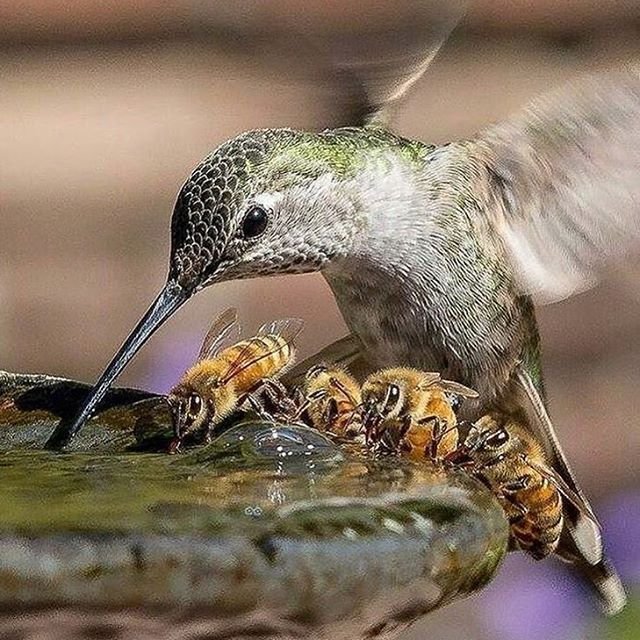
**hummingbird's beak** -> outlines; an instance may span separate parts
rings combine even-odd
[[[62,420],[57,426],[44,446],[49,449],[61,449],[67,445],[89,419],[115,379],[152,334],[190,297],[190,292],[185,291],[181,286],[173,282],[168,282],[135,328],[128,337],[88,395],[73,421]]]

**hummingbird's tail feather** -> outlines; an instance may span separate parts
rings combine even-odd
[[[626,603],[626,595],[618,574],[603,552],[603,544],[599,524],[592,516],[593,510],[571,470],[569,466],[544,403],[541,396],[527,371],[520,364],[514,375],[517,403],[525,412],[529,426],[539,442],[543,445],[548,460],[554,469],[584,503],[583,510],[570,501],[565,501],[566,528],[561,538],[556,554],[574,566],[598,594],[604,614],[612,615],[620,611]]]
[[[561,545],[558,554],[561,558],[572,565],[583,577],[597,596],[603,613],[608,616],[612,616],[620,612],[626,604],[627,596],[623,585],[619,576],[607,557],[603,556],[598,563],[592,564],[585,560],[576,548],[575,553],[566,549],[568,545]]]

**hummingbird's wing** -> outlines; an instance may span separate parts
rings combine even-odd
[[[343,104],[343,112],[350,115],[351,121],[346,124],[359,126],[371,123],[386,124],[393,108],[423,74],[465,12],[467,0],[401,0],[399,8],[396,3],[357,3],[357,21],[345,21],[341,28],[331,25],[332,29],[314,33],[313,42],[319,56],[329,61],[336,74]]]
[[[269,48],[279,47],[289,66],[293,63],[320,86],[324,85],[332,93],[333,123],[343,126],[361,126],[372,122],[383,123],[388,119],[390,107],[397,102],[422,75],[464,13],[468,0],[386,0],[381,2],[328,4],[313,12],[306,4],[303,11],[289,11],[288,15],[282,17],[280,28],[285,37],[269,40]]]
[[[495,196],[489,214],[507,249],[524,291],[533,294],[537,302],[552,302],[569,296],[595,284],[602,272],[625,256],[640,252],[640,72],[630,68],[586,77],[570,86],[535,100],[519,115],[482,133],[476,140],[487,165],[491,191]]]
[[[626,593],[617,573],[604,554],[600,529],[590,504],[578,484],[568,464],[543,401],[528,373],[520,366],[515,370],[514,379],[517,399],[526,412],[529,424],[536,438],[544,447],[547,460],[559,477],[566,495],[567,489],[575,494],[574,499],[563,500],[566,526],[556,553],[565,560],[577,566],[593,586],[600,598],[603,610],[607,615],[612,615],[620,611],[626,603]]]
[[[526,411],[528,422],[538,442],[542,443],[549,464],[557,471],[566,483],[588,507],[592,511],[588,501],[577,482],[569,466],[544,403],[530,377],[520,364],[514,374],[514,380],[519,403]],[[602,542],[599,528],[596,524],[571,502],[567,502],[567,510],[569,514],[569,523],[572,529],[578,547],[584,555],[592,564],[596,564],[602,557]]]

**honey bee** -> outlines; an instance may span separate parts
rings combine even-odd
[[[195,364],[187,370],[181,379],[168,395],[167,400],[173,412],[175,437],[170,449],[177,450],[186,436],[190,436],[197,440],[209,440],[216,426],[237,409],[251,408],[264,415],[264,408],[258,399],[262,393],[276,406],[287,398],[286,390],[277,380],[293,363],[295,355],[294,340],[302,328],[302,320],[289,318],[262,325],[254,337],[238,342],[240,330],[235,309],[228,309],[215,320],[206,336]]]
[[[459,450],[448,457],[450,461],[468,459],[470,472],[488,486],[500,501],[510,522],[511,538],[511,547],[525,551],[536,559],[542,559],[557,550],[564,527],[564,500],[568,501],[599,526],[596,518],[587,502],[566,484],[560,475],[547,464],[542,447],[520,422],[511,417],[489,414],[474,423]]]
[[[302,398],[300,404],[299,414],[305,411],[313,427],[320,431],[326,431],[342,439],[353,440],[360,434],[362,426],[359,411],[361,403],[360,384],[346,370],[335,365],[331,366],[321,364],[313,367],[307,371],[301,390]]]
[[[456,449],[458,444],[457,418],[455,411],[462,397],[478,397],[475,391],[458,383],[442,379],[439,373],[422,371],[410,368],[389,368],[377,372],[369,376],[362,385],[362,418],[367,444],[383,452],[400,452],[414,459],[422,459],[426,456],[437,462]]]

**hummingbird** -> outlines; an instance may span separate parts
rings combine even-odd
[[[520,415],[543,446],[549,462],[571,489],[584,497],[563,452],[547,409],[534,304],[562,299],[593,285],[605,268],[640,245],[640,75],[631,68],[597,74],[539,98],[512,119],[489,127],[470,139],[435,145],[402,137],[389,127],[390,109],[420,77],[452,26],[449,20],[417,60],[413,54],[388,66],[368,64],[362,56],[345,68],[354,79],[357,123],[314,133],[283,128],[248,131],[219,146],[195,168],[180,190],[172,216],[170,261],[166,285],[109,364],[73,420],[62,420],[49,439],[49,448],[62,449],[90,417],[113,381],[153,332],[196,293],[221,281],[320,271],[331,288],[352,337],[339,343],[343,360],[360,355],[371,369],[402,365],[436,372],[478,391],[478,399],[464,404],[470,418],[495,410]],[[619,612],[627,599],[619,578],[604,553],[599,527],[568,503],[565,528],[558,552],[592,582],[607,613]]]

